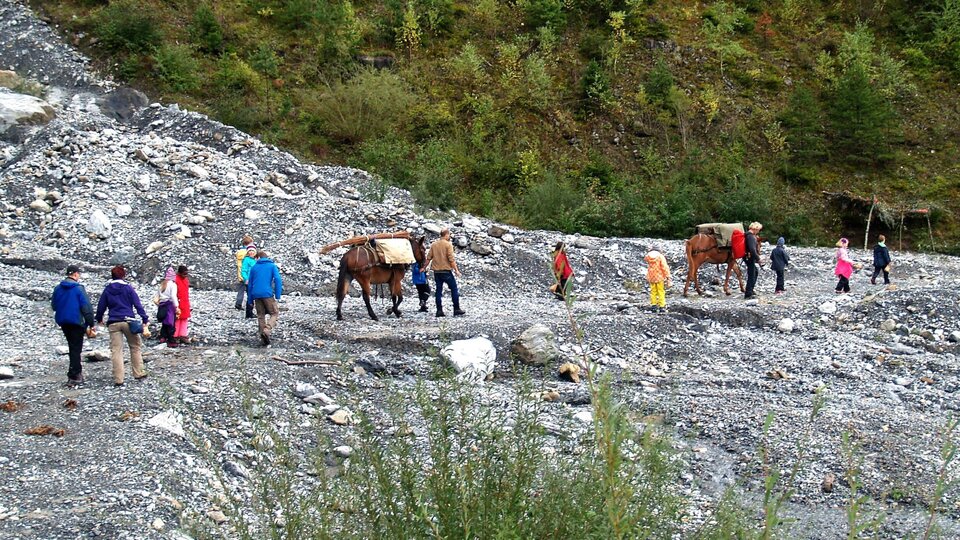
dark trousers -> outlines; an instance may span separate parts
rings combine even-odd
[[[172,322],[168,324],[168,310],[176,311],[176,309],[171,302],[163,302],[158,307],[157,319],[161,324],[161,328],[159,338],[161,342],[172,342],[175,335],[175,317],[169,317]]]
[[[876,279],[882,272],[884,280],[884,284],[890,284],[889,277],[889,272],[885,268],[887,267],[875,267],[874,271],[872,275],[871,282],[875,282]]]
[[[428,299],[429,301],[431,289],[428,284],[424,283],[425,284],[415,284],[417,291],[419,301],[421,306],[425,306]]]
[[[785,282],[784,284],[785,276],[785,270],[775,270],[776,276],[776,281],[775,292],[784,291],[785,289]]]
[[[69,361],[68,378],[75,379],[80,379],[82,372],[81,356],[85,331],[85,327],[80,325],[70,324],[65,324],[60,327],[68,343],[69,355]]]
[[[745,293],[745,297],[751,297],[755,295],[754,291],[758,277],[758,271],[756,262],[752,257],[744,259],[747,269],[747,280]]]
[[[839,278],[838,283],[836,287],[836,292],[850,292],[849,280],[847,277],[840,275]]]
[[[557,288],[554,293],[556,298],[560,300],[565,300],[567,289],[569,278],[559,278]]]
[[[460,309],[459,298],[459,293],[457,283],[455,277],[451,271],[439,271],[434,273],[436,291],[435,292],[435,298],[437,310],[442,310],[443,285],[446,284],[450,289],[455,312]]]

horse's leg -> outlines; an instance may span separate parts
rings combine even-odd
[[[702,295],[703,293],[702,289],[699,283],[699,268],[700,264],[696,264],[693,270],[693,280],[696,291],[698,295]]]
[[[733,259],[732,263],[734,271],[736,274],[741,292],[745,292],[745,287],[743,279],[741,270],[738,263],[736,259]]]
[[[695,273],[694,262],[688,258],[688,273],[686,277],[685,282],[683,293],[684,298],[688,296],[688,290],[691,282],[693,281]]]
[[[733,270],[733,263],[728,261],[727,265],[723,288],[725,295],[729,296],[731,293],[729,289],[729,281],[731,274]]]
[[[398,271],[394,271],[391,277],[391,284],[390,282],[393,305],[392,311],[398,319],[401,317],[401,311],[399,310],[399,306],[403,299],[402,294],[402,281],[404,274]]]
[[[371,292],[369,276],[355,276],[361,288],[362,296],[370,317],[375,321],[379,320],[372,307],[370,299]]]

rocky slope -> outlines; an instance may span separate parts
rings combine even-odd
[[[257,435],[243,410],[245,397],[253,395],[262,415],[298,441],[299,452],[317,445],[317,429],[329,436],[330,449],[353,441],[353,426],[333,424],[324,417],[341,406],[375,412],[392,395],[434,378],[439,361],[429,352],[454,340],[486,335],[498,349],[494,375],[475,390],[498,403],[517,382],[509,345],[522,331],[540,322],[556,333],[561,356],[575,360],[577,351],[564,306],[547,295],[549,246],[563,236],[545,231],[508,230],[475,217],[417,209],[405,192],[385,188],[363,171],[305,164],[242,133],[172,105],[154,104],[85,70],[85,61],[17,3],[0,5],[0,65],[42,83],[57,116],[44,125],[20,125],[5,134],[0,180],[3,197],[0,272],[0,367],[13,377],[0,382],[0,401],[23,405],[17,412],[0,412],[0,536],[20,538],[185,538],[191,521],[218,522],[217,470],[241,492],[252,490],[249,472],[258,459]],[[655,240],[568,237],[572,263],[578,272],[575,313],[584,326],[589,355],[614,377],[618,395],[639,413],[660,415],[688,466],[683,479],[693,522],[701,521],[724,488],[736,483],[747,501],[759,494],[757,453],[767,412],[777,414],[768,438],[774,464],[789,469],[803,445],[808,461],[787,511],[797,519],[795,538],[844,538],[847,486],[821,487],[827,476],[843,477],[840,434],[850,431],[863,447],[863,488],[885,503],[884,537],[895,538],[923,529],[924,505],[940,466],[938,431],[958,408],[958,260],[949,257],[895,253],[894,288],[871,287],[862,271],[853,278],[853,294],[836,297],[832,291],[832,250],[793,247],[787,294],[748,304],[711,284],[705,297],[680,298],[682,243]],[[85,387],[65,388],[66,358],[57,348],[65,344],[48,311],[49,294],[69,261],[89,269],[84,279],[95,302],[111,264],[126,263],[145,298],[165,266],[187,263],[194,274],[194,346],[172,350],[149,344],[147,381],[113,388],[108,363],[87,362]],[[332,292],[339,253],[318,256],[319,246],[354,234],[404,228],[432,238],[445,225],[454,225],[466,317],[441,319],[413,311],[410,287],[403,317],[368,321],[359,298],[346,299],[344,322],[335,322]],[[245,231],[274,253],[289,289],[275,345],[265,350],[255,339],[255,325],[232,308],[233,250]],[[561,396],[548,407],[547,430],[579,440],[588,428],[583,386],[559,380],[554,365],[524,368]],[[666,314],[648,310],[639,261],[652,246],[666,253],[675,276]],[[952,491],[943,524],[949,534],[960,534],[956,491]],[[813,393],[820,388],[829,398],[821,416],[807,428]],[[62,437],[25,435],[40,424],[64,430]],[[304,404],[306,383],[330,399]],[[107,349],[106,336],[87,341],[91,352]],[[763,273],[759,289],[772,291],[772,273]],[[290,365],[282,361],[319,360],[322,364]],[[712,283],[713,269],[703,269],[700,277]]]

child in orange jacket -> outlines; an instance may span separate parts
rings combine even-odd
[[[666,259],[662,254],[655,250],[650,250],[643,260],[648,264],[647,273],[647,279],[650,284],[651,289],[650,294],[651,305],[658,307],[661,311],[665,309],[666,302],[665,295],[665,286],[670,286],[670,271]]]

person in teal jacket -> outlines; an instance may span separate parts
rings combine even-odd
[[[257,253],[257,261],[250,271],[247,286],[248,298],[254,302],[258,320],[259,336],[263,345],[269,345],[271,341],[271,334],[278,321],[278,302],[281,298],[282,292],[282,278],[276,265],[267,252],[262,250]]]
[[[250,271],[257,262],[256,255],[258,250],[252,245],[247,248],[247,253],[242,261],[240,271],[240,275],[245,287],[248,284]],[[245,318],[254,318],[254,306],[253,299],[248,296],[246,304],[246,313]]]

